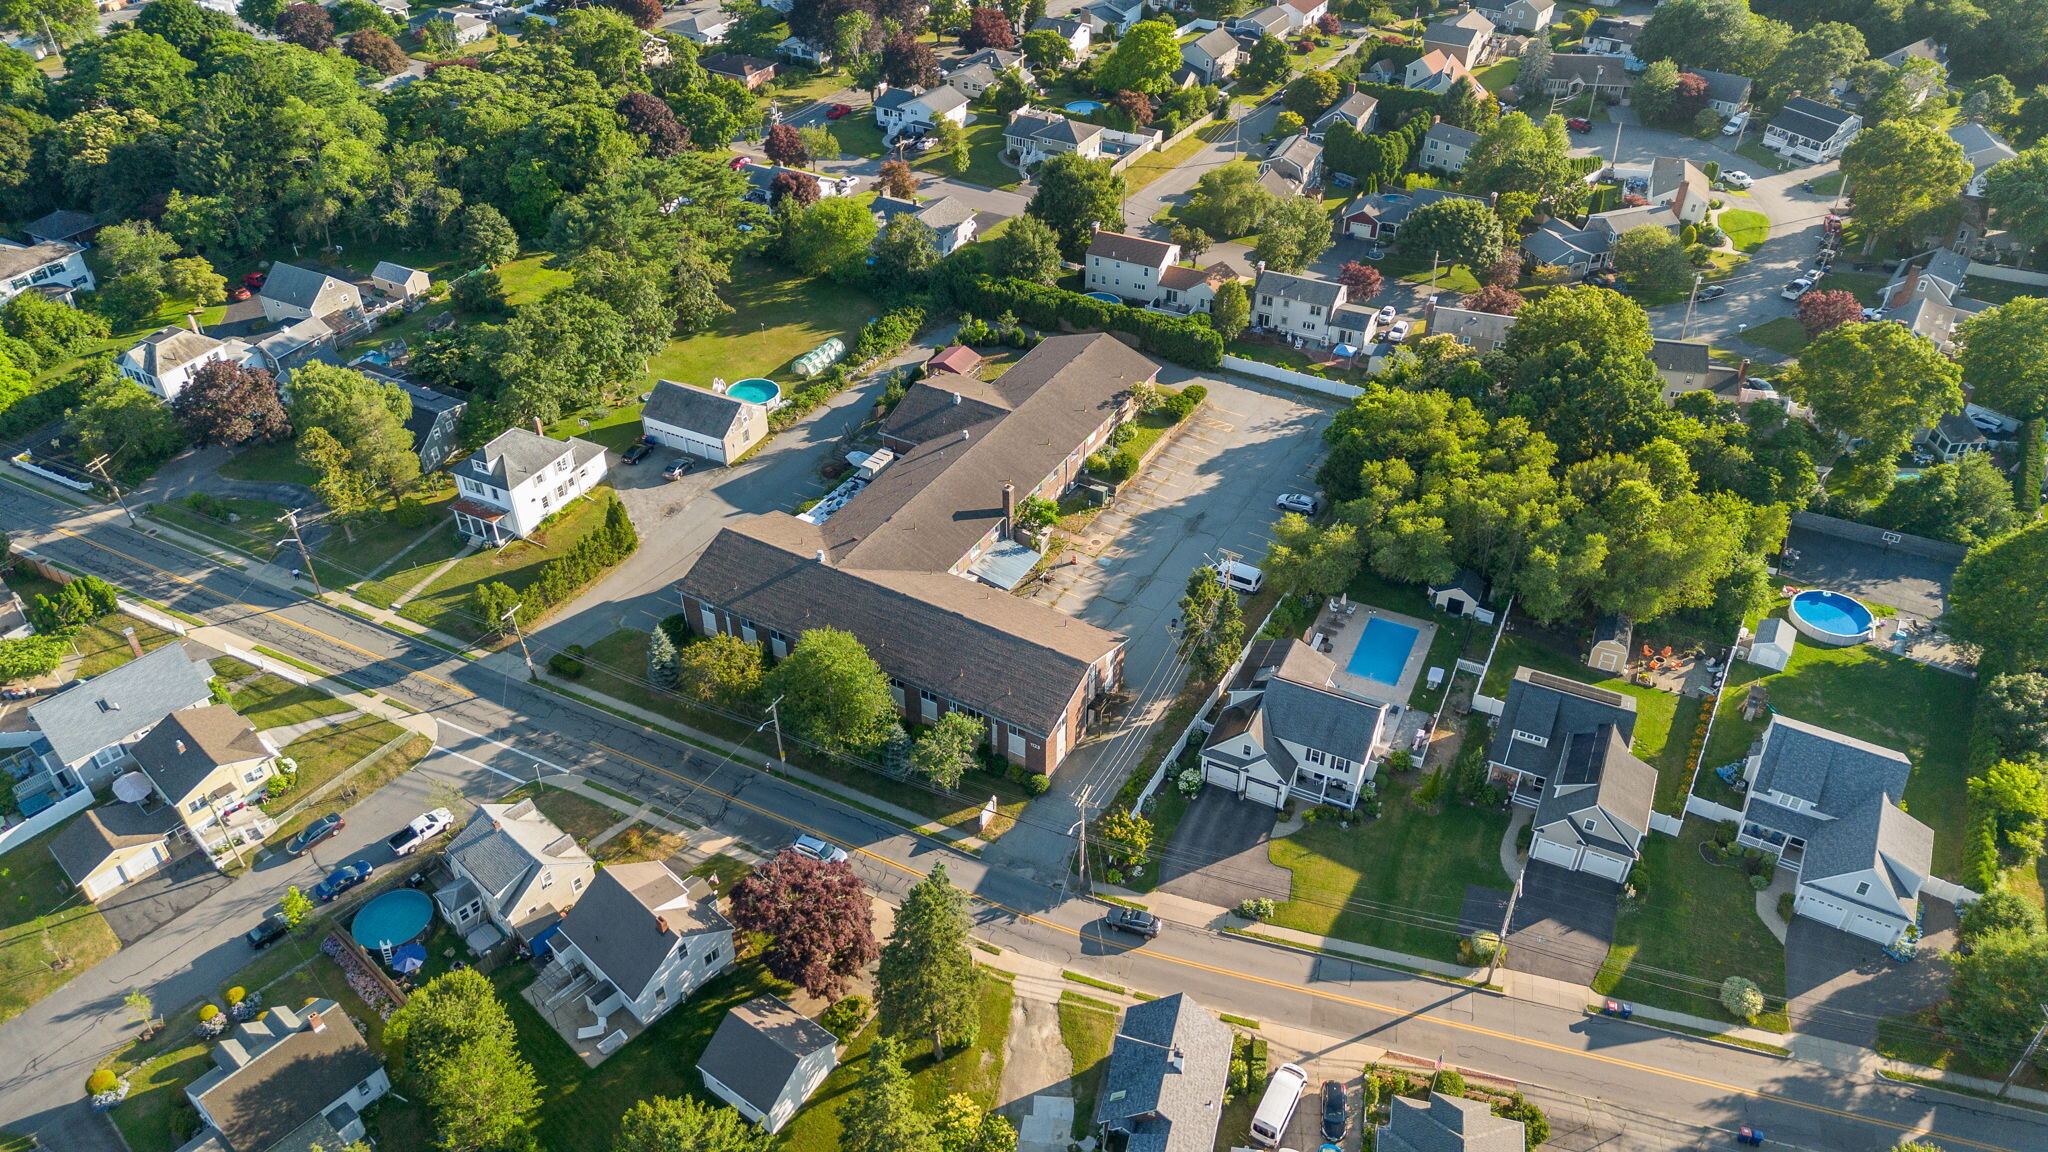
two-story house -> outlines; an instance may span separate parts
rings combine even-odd
[[[941,120],[964,126],[970,97],[957,88],[947,84],[926,91],[910,88],[892,88],[882,91],[875,99],[873,107],[876,123],[883,131],[885,143],[903,136],[917,136],[931,131]]]
[[[1958,125],[1948,130],[1949,137],[1961,147],[1965,158],[1972,166],[1973,175],[1963,191],[1965,196],[1981,199],[1986,195],[1987,186],[1986,173],[1998,164],[2015,157],[2018,152],[2001,137],[1982,124],[1973,122]]]
[[[1235,71],[1241,62],[1242,50],[1237,38],[1225,29],[1218,27],[1210,30],[1183,46],[1181,50],[1183,60],[1206,84],[1219,85]]]
[[[1225,1098],[1233,1044],[1231,1029],[1184,992],[1125,1008],[1113,1040],[1090,1125],[1096,1147],[1131,1152],[1203,1152],[1215,1146]]]
[[[1795,96],[1787,100],[1784,106],[1766,127],[1763,142],[1765,147],[1787,158],[1812,163],[1822,163],[1837,159],[1862,128],[1863,119],[1851,111]]]
[[[1618,57],[1627,65],[1641,64],[1634,52],[1634,47],[1646,23],[1646,19],[1639,17],[1601,17],[1593,20],[1581,38],[1578,53]]]
[[[258,297],[267,323],[287,325],[309,319],[320,319],[337,336],[361,328],[366,322],[362,297],[357,287],[352,283],[316,270],[280,262],[271,266]]]
[[[1479,134],[1444,122],[1438,121],[1426,132],[1417,159],[1418,168],[1444,174],[1456,174],[1460,172],[1480,138]]]
[[[436,471],[448,460],[459,443],[461,423],[468,404],[465,400],[408,382],[384,377],[376,373],[365,373],[381,383],[387,380],[407,395],[412,405],[404,426],[411,435],[414,451],[420,461],[422,474]]]
[[[1896,944],[1918,917],[1920,888],[1931,875],[1932,831],[1898,806],[1913,767],[1904,753],[1785,716],[1777,713],[1747,758],[1744,773],[1748,785],[1737,838],[1738,843],[1776,853],[1780,866],[1798,873],[1794,913],[1884,945]]]
[[[1098,229],[1093,235],[1083,262],[1085,287],[1088,291],[1110,293],[1128,301],[1150,304],[1157,303],[1163,294],[1162,279],[1167,270],[1178,264],[1181,254],[1177,244]]]
[[[1280,142],[1266,158],[1260,161],[1260,174],[1278,176],[1295,194],[1321,185],[1323,173],[1323,147],[1304,132],[1295,134]]]
[[[1074,59],[1081,60],[1087,56],[1093,37],[1092,25],[1087,20],[1042,16],[1033,22],[1028,31],[1050,31],[1061,37],[1068,45]]]
[[[267,1007],[259,1018],[240,1024],[213,1049],[214,1067],[187,1085],[184,1094],[203,1126],[180,1152],[301,1152],[314,1148],[340,1149],[366,1136],[362,1113],[392,1090],[388,1074],[347,1013],[332,999],[317,999],[303,1006],[279,1004]]]
[[[732,464],[768,435],[767,408],[715,390],[699,388],[669,380],[659,380],[651,392],[642,412],[643,432],[661,444],[718,464]]]
[[[443,858],[454,878],[432,894],[443,917],[464,935],[487,924],[530,944],[559,922],[562,913],[578,902],[596,872],[594,862],[584,849],[543,815],[529,798],[510,804],[482,804],[450,842]]]
[[[1610,729],[1625,744],[1632,737],[1637,719],[1634,698],[1522,666],[1514,674],[1487,756],[1493,780],[1510,788],[1513,802],[1526,807],[1539,808],[1559,776],[1572,736]]]
[[[1275,4],[1259,8],[1236,18],[1231,25],[1232,31],[1253,40],[1264,37],[1285,38],[1296,26],[1293,11],[1285,5]]]
[[[1295,798],[1309,804],[1354,808],[1363,784],[1373,779],[1389,726],[1390,706],[1351,695],[1337,685],[1335,663],[1300,640],[1289,637],[1255,641],[1225,694],[1224,707],[1203,746],[1201,756],[1205,781],[1241,797],[1278,807]]]
[[[599,1030],[610,1026],[610,1017],[623,1011],[645,1027],[688,998],[701,985],[730,966],[734,954],[732,925],[717,909],[717,892],[703,878],[680,879],[661,861],[609,864],[594,879],[545,942],[553,971],[542,975],[552,985],[583,984],[583,1005],[596,1019]]]
[[[833,1034],[774,995],[764,995],[730,1008],[695,1066],[708,1090],[769,1133],[777,1133],[837,1066],[837,1042]]]
[[[1291,31],[1302,32],[1317,24],[1328,11],[1328,0],[1283,0],[1281,6],[1289,10]]]
[[[1312,139],[1321,142],[1331,127],[1341,122],[1362,133],[1371,132],[1378,104],[1377,98],[1362,92],[1353,92],[1346,95],[1309,125],[1308,132]]]
[[[1397,242],[1400,225],[1415,209],[1441,199],[1458,198],[1484,201],[1477,197],[1436,189],[1416,189],[1408,192],[1385,192],[1362,195],[1354,198],[1340,211],[1338,228],[1346,235],[1380,244],[1391,244]]]
[[[1512,314],[1489,313],[1439,305],[1425,308],[1426,334],[1430,336],[1450,336],[1460,344],[1483,354],[1497,350],[1503,345],[1516,320]]]
[[[1390,1095],[1387,1101],[1387,1118],[1374,1132],[1374,1152],[1521,1152],[1529,1146],[1524,1122],[1495,1115],[1488,1101],[1467,1099],[1431,1092],[1425,1101]]]
[[[102,225],[102,221],[92,213],[71,209],[58,209],[27,224],[23,229],[31,244],[48,243],[65,243],[89,247]]]
[[[1499,0],[1481,0],[1473,8],[1500,29],[1523,33],[1537,33],[1549,28],[1555,20],[1556,0],[1513,0],[1504,4]]]
[[[602,482],[608,471],[603,447],[575,436],[559,442],[532,430],[510,428],[452,467],[459,493],[452,510],[459,531],[468,539],[493,547],[527,536],[552,515]]]
[[[1088,159],[1098,159],[1102,154],[1102,140],[1107,130],[1102,126],[1068,119],[1058,114],[1025,106],[1014,111],[1004,129],[1005,158],[1019,167],[1027,169],[1053,155],[1068,152],[1076,153]]]
[[[175,400],[201,369],[212,363],[248,364],[254,359],[253,349],[240,339],[220,340],[204,334],[194,313],[185,327],[169,326],[160,329],[123,353],[115,365],[121,374],[167,402]]]
[[[1630,752],[1629,741],[1612,722],[1601,721],[1590,727],[1560,732],[1564,744],[1532,820],[1531,859],[1621,882],[1640,856],[1640,844],[1648,832],[1656,781],[1656,770]],[[1526,708],[1517,718],[1518,725],[1532,719]]]
[[[1424,51],[1441,51],[1468,69],[1477,67],[1483,60],[1489,42],[1495,31],[1494,23],[1475,9],[1438,19],[1425,29],[1422,39]]]
[[[25,245],[0,239],[0,304],[27,291],[38,291],[70,304],[74,292],[81,290],[90,291],[96,287],[96,280],[83,255],[84,245],[60,241],[46,241]]]
[[[1267,271],[1259,275],[1252,292],[1252,322],[1261,330],[1297,337],[1318,346],[1327,346],[1336,340],[1331,323],[1332,316],[1348,299],[1347,289],[1339,282],[1311,276]]]
[[[1470,69],[1455,56],[1440,49],[1433,48],[1407,64],[1402,72],[1402,85],[1408,89],[1441,95],[1449,91],[1461,80],[1471,79],[1478,84]]]
[[[1037,82],[1032,70],[1019,52],[990,48],[973,52],[954,63],[946,74],[946,84],[959,89],[970,98],[980,98],[1005,72],[1015,71],[1027,88],[1035,89]]]
[[[53,749],[46,758],[48,771],[67,785],[66,794],[80,786],[96,790],[103,788],[119,773],[129,768],[129,749],[172,713],[211,702],[208,667],[190,657],[182,643],[172,642],[120,666],[30,705],[27,714]]]
[[[1669,207],[1681,223],[1701,223],[1707,219],[1712,197],[1712,186],[1702,169],[1683,158],[1659,157],[1653,160],[1648,179],[1646,197],[1652,206]]]

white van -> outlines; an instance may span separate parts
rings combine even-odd
[[[1275,1069],[1250,1125],[1250,1138],[1256,1146],[1271,1148],[1278,1146],[1291,1120],[1308,1081],[1307,1073],[1300,1066],[1290,1063]]]
[[[1237,561],[1225,561],[1217,567],[1218,581],[1228,589],[1248,594],[1256,594],[1263,585],[1263,574],[1259,569]]]

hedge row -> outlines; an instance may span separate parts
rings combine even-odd
[[[977,276],[955,291],[962,304],[978,314],[999,315],[1008,311],[1027,324],[1044,329],[1109,330],[1136,336],[1142,349],[1187,367],[1208,370],[1220,367],[1225,341],[1204,317],[1178,317],[1118,303],[1108,303],[1071,290],[1037,284],[1020,279]]]
[[[789,395],[784,404],[770,415],[770,428],[776,431],[785,430],[825,403],[855,380],[867,364],[901,350],[915,338],[925,321],[925,312],[921,307],[905,305],[894,308],[864,326],[843,360],[813,383]]]
[[[479,632],[496,632],[504,615],[517,604],[519,624],[526,625],[541,617],[549,608],[574,596],[578,591],[636,550],[639,537],[622,504],[615,495],[609,496],[603,525],[576,542],[567,552],[541,565],[535,580],[523,589],[515,590],[503,582],[493,581],[479,585],[472,594],[471,606]]]

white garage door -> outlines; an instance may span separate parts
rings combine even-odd
[[[1795,913],[1806,916],[1832,927],[1842,927],[1850,913],[1847,907],[1816,896],[1808,892],[1801,892],[1795,904]]]
[[[644,431],[662,444],[719,463],[725,463],[723,445],[706,437],[696,435],[687,431],[656,422],[643,421]]]
[[[1274,782],[1255,779],[1247,779],[1243,794],[1245,798],[1277,808],[1283,805],[1282,791],[1279,785]]]
[[[1590,851],[1582,855],[1579,870],[1617,881],[1624,880],[1629,869],[1629,862],[1621,859]]]
[[[1579,856],[1578,850],[1574,847],[1541,837],[1533,839],[1531,849],[1533,858],[1567,868],[1576,868]]]
[[[1843,928],[1854,935],[1888,945],[1898,938],[1900,927],[1894,922],[1859,912],[1852,912]]]
[[[1233,793],[1240,792],[1244,778],[1242,770],[1211,762],[1205,762],[1205,781]]]
[[[126,882],[132,882],[157,870],[168,858],[168,852],[162,844],[150,845],[143,853],[123,864],[120,868]]]

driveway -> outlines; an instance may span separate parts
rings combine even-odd
[[[1613,939],[1619,886],[1612,881],[1533,860],[1524,867],[1521,896],[1516,903],[1507,941],[1506,967],[1577,985],[1590,985],[1604,962]]]
[[[1786,988],[1795,1031],[1869,1048],[1874,1042],[1879,1018],[1908,1015],[1946,1000],[1948,985],[1947,955],[1955,945],[1956,912],[1952,904],[1925,898],[1923,924],[1926,932],[1914,961],[1902,964],[1890,959],[1877,944],[1804,917],[1793,917],[1786,939]]]
[[[1291,872],[1269,862],[1267,847],[1278,811],[1266,805],[1242,799],[1224,790],[1206,786],[1190,804],[1159,860],[1160,880],[1157,887],[1172,894],[1227,908],[1252,895],[1282,899],[1291,885]]]
[[[1805,528],[1793,527],[1785,545],[1798,554],[1796,559],[1784,567],[1785,573],[1798,580],[1833,589],[1930,620],[1940,617],[1957,565],[1893,549],[1827,535]]]
[[[124,888],[99,904],[100,912],[124,948],[129,948],[200,904],[231,883],[231,878],[215,869],[203,852],[189,848],[159,872]]]

